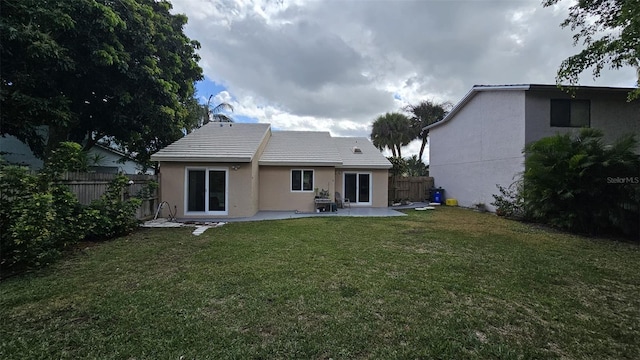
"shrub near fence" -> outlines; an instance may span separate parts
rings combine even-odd
[[[100,198],[105,192],[110,182],[114,180],[118,175],[109,173],[86,173],[70,172],[62,174],[57,182],[66,185],[77,197],[80,204],[85,205],[89,205],[92,201]],[[137,196],[146,189],[150,183],[157,182],[157,175],[144,175],[124,174],[129,180],[131,185],[122,193],[123,199],[130,197]],[[142,202],[141,206],[137,209],[136,216],[137,220],[145,220],[153,217],[155,213],[158,203],[158,193],[156,187],[151,193],[141,197]]]
[[[434,186],[434,178],[427,176],[410,177],[390,176],[389,179],[389,201],[392,202],[398,200],[408,200],[414,202],[425,201],[429,196],[429,189]]]
[[[135,218],[136,209],[140,208],[143,198],[153,202],[153,195],[148,195],[157,189],[157,184],[148,179],[147,186],[141,186],[138,196],[133,197],[135,181],[124,175],[106,176],[99,174],[64,174],[49,170],[34,174],[23,167],[0,164],[0,279],[28,269],[48,265],[60,257],[62,252],[83,239],[94,240],[104,240],[132,232],[139,223]],[[69,189],[75,186],[76,192],[98,196],[88,205],[81,205],[76,195]],[[93,187],[101,186],[105,183],[103,195],[99,196]],[[84,201],[89,202],[89,198],[85,196]],[[107,178],[113,178],[107,184]],[[146,209],[140,209],[143,215]]]

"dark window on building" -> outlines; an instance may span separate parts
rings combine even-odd
[[[291,191],[313,191],[313,170],[291,170]]]
[[[590,127],[590,100],[560,99],[551,99],[551,108],[550,125],[553,127]]]

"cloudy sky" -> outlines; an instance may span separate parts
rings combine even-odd
[[[199,41],[203,47],[199,52],[206,79],[198,85],[198,94],[204,103],[213,94],[212,103],[228,102],[235,107],[233,117],[239,122],[257,121],[271,123],[275,129],[330,131],[333,136],[369,136],[372,122],[383,113],[397,111],[407,104],[416,104],[422,100],[457,103],[475,84],[553,84],[558,66],[563,59],[579,51],[573,44],[571,29],[558,26],[567,15],[568,0],[552,8],[543,8],[540,0],[326,0],[171,0],[175,13],[187,14],[189,21],[184,31],[191,38]],[[620,86],[633,87],[636,81],[634,69],[606,71],[595,81],[588,72],[583,78],[582,85]],[[415,142],[403,152],[405,156],[418,153],[419,146]]]

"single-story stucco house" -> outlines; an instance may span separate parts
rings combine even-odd
[[[446,198],[456,198],[460,206],[471,207],[477,204],[483,204],[493,211],[494,207],[489,204],[494,201],[492,194],[498,194],[497,184],[506,187],[512,184],[524,170],[524,160],[523,149],[525,144],[559,133],[575,131],[581,127],[597,128],[604,132],[604,141],[611,142],[627,133],[640,134],[640,101],[627,102],[627,96],[631,88],[578,87],[572,95],[553,85],[503,85],[497,86],[475,85],[443,120],[425,128],[429,130],[430,146],[430,174],[434,179],[436,186],[444,188]]]
[[[259,211],[290,211],[311,212],[316,211],[315,197],[316,191],[327,190],[333,200],[335,192],[350,200],[351,206],[388,207],[388,170],[393,166],[365,137],[333,137],[327,132],[299,131],[272,131],[271,125],[263,123],[216,123],[212,122],[194,131],[151,156],[151,160],[158,161],[160,165],[160,201],[166,201],[171,209],[177,209],[176,214],[177,219],[195,219],[251,217]]]

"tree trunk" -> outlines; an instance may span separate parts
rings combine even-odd
[[[424,151],[425,148],[427,143],[427,139],[423,137],[421,147],[419,153],[419,159],[422,160]]]
[[[99,134],[95,135],[97,136],[88,136],[88,138],[83,148],[83,151],[88,152],[91,148],[97,144],[98,140],[99,140],[105,135]]]

